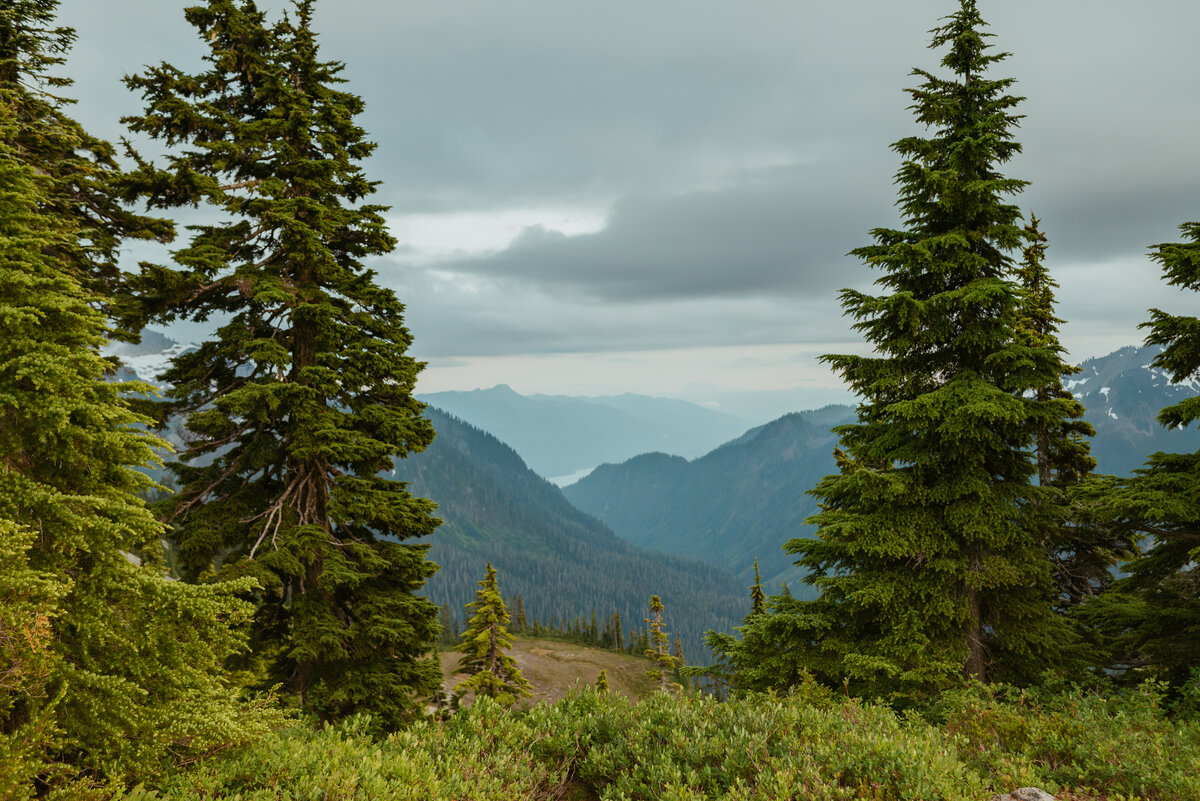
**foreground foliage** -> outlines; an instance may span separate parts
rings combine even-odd
[[[238,629],[252,609],[234,595],[251,589],[251,581],[195,587],[168,580],[160,563],[162,529],[139,498],[151,481],[133,467],[151,464],[160,441],[141,430],[147,420],[133,412],[127,396],[145,387],[106,380],[111,365],[99,353],[110,331],[94,289],[108,281],[107,262],[120,231],[100,229],[94,216],[106,213],[86,199],[95,188],[85,174],[76,185],[63,178],[64,160],[102,147],[62,114],[63,103],[48,91],[68,84],[43,73],[58,64],[73,35],[68,29],[51,29],[53,1],[6,4],[0,15],[0,326],[0,618],[0,798],[15,799],[73,784],[159,776],[163,770],[270,732],[279,716],[242,703],[222,664],[245,645]]]
[[[235,797],[245,799],[516,799],[599,798],[603,801],[665,799],[934,799],[975,801],[1022,786],[1036,785],[1065,798],[1200,799],[1200,779],[1191,768],[1200,760],[1200,722],[1167,719],[1156,684],[1112,698],[1070,691],[1039,696],[1003,688],[978,688],[943,697],[934,723],[913,713],[898,714],[888,707],[839,698],[809,681],[788,697],[755,695],[726,702],[659,692],[637,705],[618,695],[585,688],[555,704],[515,714],[486,698],[443,723],[425,722],[380,741],[371,739],[363,718],[317,730],[295,727],[231,757],[213,760],[174,778],[156,793],[139,787],[127,800]]]

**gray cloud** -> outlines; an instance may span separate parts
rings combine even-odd
[[[855,176],[841,182],[829,180],[845,164],[842,158],[811,166],[777,169],[727,188],[660,196],[631,196],[615,205],[607,226],[597,233],[571,237],[538,228],[529,229],[501,254],[438,265],[446,271],[513,278],[589,299],[633,303],[679,298],[831,295],[839,287],[862,280],[846,271],[854,263],[843,256],[849,249],[867,242],[866,229],[872,224],[863,207],[887,205],[878,185],[860,185]]]
[[[384,184],[380,199],[404,213],[612,203],[608,228],[595,234],[570,238],[532,229],[501,254],[423,267],[399,257],[379,262],[382,277],[403,292],[422,350],[439,356],[748,342],[821,341],[847,329],[834,299],[837,287],[867,283],[873,276],[844,252],[867,241],[869,228],[895,222],[892,140],[919,132],[906,108],[911,67],[937,68],[926,31],[956,4],[951,0],[797,3],[790,0],[613,0],[599,4],[545,0],[446,0],[401,6],[382,0],[324,0],[317,16],[324,56],[345,61],[350,87],[369,104],[363,123],[380,145],[368,168]],[[1161,295],[1151,268],[1131,283],[1126,259],[1141,258],[1149,244],[1175,238],[1178,223],[1198,217],[1195,187],[1200,184],[1200,105],[1193,101],[1200,5],[1184,0],[1137,5],[1109,0],[981,0],[999,47],[1014,53],[996,72],[1017,78],[1026,118],[1017,134],[1025,149],[1005,172],[1035,182],[1017,202],[1038,212],[1051,239],[1050,264],[1063,271],[1062,309],[1079,332],[1119,332],[1132,342],[1147,307]],[[78,80],[78,116],[101,136],[118,136],[117,116],[137,110],[137,101],[119,85],[119,75],[163,59],[194,69],[201,50],[176,4],[157,0],[65,0],[60,19],[81,29],[70,70]],[[470,291],[456,285],[455,275],[475,283]]]

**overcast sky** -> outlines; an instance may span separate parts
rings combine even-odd
[[[403,4],[382,0],[323,0],[316,11],[323,56],[346,62],[345,78],[368,105],[362,122],[380,147],[368,165],[401,246],[374,266],[407,305],[415,353],[430,362],[419,386],[425,392],[509,384],[520,392],[671,394],[735,408],[734,391],[763,390],[811,406],[837,396],[837,383],[815,356],[863,348],[841,317],[837,289],[868,286],[875,276],[845,252],[869,242],[868,229],[896,224],[893,140],[921,133],[908,110],[912,67],[937,68],[927,31],[957,6],[952,0],[850,0],[843,2],[672,0],[447,0]],[[1025,119],[1016,135],[1025,148],[1005,173],[1034,182],[1018,203],[1036,212],[1050,238],[1049,264],[1058,281],[1064,343],[1077,360],[1139,342],[1148,306],[1186,310],[1189,299],[1163,285],[1146,247],[1178,238],[1177,225],[1200,218],[1200,103],[1196,99],[1200,5],[1191,0],[980,0],[998,48],[1014,53],[992,75],[1015,77]],[[77,117],[99,136],[120,137],[119,117],[140,109],[119,78],[162,60],[193,71],[203,50],[174,0],[63,0],[59,19],[80,32],[68,71],[76,79]]]

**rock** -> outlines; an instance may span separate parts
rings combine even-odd
[[[1017,789],[1009,793],[1001,795],[993,795],[990,801],[1057,801],[1054,797],[1048,793],[1040,789],[1031,787],[1027,787]]]

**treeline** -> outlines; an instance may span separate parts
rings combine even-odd
[[[630,655],[643,655],[652,647],[650,626],[642,625],[644,618],[623,624],[621,615],[617,611],[598,617],[594,607],[587,616],[552,613],[544,620],[527,613],[523,595],[514,595],[507,598],[506,607],[511,615],[510,631],[514,634],[559,640]],[[447,604],[439,607],[439,621],[443,627],[438,646],[445,648],[458,645],[461,633],[466,629],[466,622]],[[672,639],[671,654],[686,663],[683,638],[677,632]],[[664,622],[664,628],[669,631],[669,624]]]

